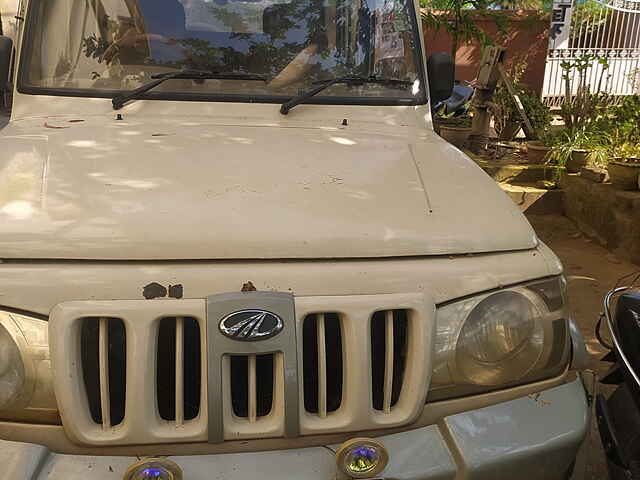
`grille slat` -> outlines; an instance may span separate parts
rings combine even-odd
[[[276,366],[275,354],[269,354],[265,355],[257,355],[256,358],[256,414],[257,418],[262,418],[272,413],[273,407],[276,372],[275,368]]]
[[[326,351],[325,324],[325,315],[321,313],[317,317],[317,340],[318,362],[318,415],[323,418],[327,416],[327,386]]]
[[[409,312],[406,310],[395,310],[393,323],[394,327],[394,333],[393,337],[394,345],[394,354],[393,375],[392,394],[391,405],[394,406],[399,400],[405,381],[405,373],[407,366],[407,362],[409,339]]]
[[[251,423],[255,423],[271,413],[273,405],[275,375],[274,374],[275,363],[274,354],[230,355],[230,374],[231,400],[233,413],[236,417],[244,418]]]
[[[389,413],[398,401],[401,393],[403,383],[407,351],[407,335],[408,327],[406,310],[388,310],[375,312],[371,320],[371,361],[372,395],[373,409]]]
[[[257,390],[256,368],[256,356],[257,355],[253,354],[248,356],[248,418],[251,423],[255,423],[257,419],[257,395],[256,388]]]
[[[175,389],[175,421],[176,425],[182,425],[184,422],[184,317],[176,317],[176,339],[175,348],[176,352],[175,373],[176,382]]]
[[[125,412],[126,356],[126,335],[123,321],[117,318],[103,317],[86,317],[81,319],[80,350],[82,362],[82,371],[86,396],[92,420],[104,430],[108,429],[119,424],[123,421]]]
[[[243,355],[233,355],[229,357],[231,390],[231,401],[234,415],[240,418],[244,418],[248,417],[248,387],[249,383],[248,374],[248,357]]]
[[[306,411],[316,414],[321,418],[326,418],[328,414],[338,410],[342,402],[343,378],[342,347],[342,334],[339,315],[335,313],[320,313],[306,316],[303,325],[303,341],[304,399]]]
[[[99,318],[99,370],[100,392],[100,408],[102,420],[102,425],[103,429],[107,429],[111,427],[111,409],[109,387],[109,347],[108,318]]]
[[[393,384],[394,366],[394,322],[393,311],[387,311],[385,316],[386,330],[385,374],[384,381],[384,397],[383,408],[384,412],[389,413],[391,409]]]
[[[200,408],[201,372],[201,336],[199,324],[195,318],[178,316],[161,318],[157,331],[158,341],[156,355],[156,393],[158,413],[163,420],[169,421],[178,426],[182,425],[198,416]]]

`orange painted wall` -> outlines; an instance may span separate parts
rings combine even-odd
[[[479,15],[476,20],[478,26],[490,36],[496,44],[507,47],[507,68],[514,62],[527,61],[527,67],[521,81],[539,93],[543,84],[548,42],[549,16],[536,11],[501,11],[499,15],[504,15],[507,23],[506,33],[499,32],[494,22]],[[456,79],[461,81],[474,79],[477,73],[482,50],[478,43],[472,44],[460,44],[456,58]],[[435,52],[451,52],[451,37],[442,29],[438,31],[430,30],[425,26],[424,36],[427,56]]]

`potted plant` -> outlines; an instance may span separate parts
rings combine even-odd
[[[439,128],[441,137],[450,143],[461,149],[466,148],[468,144],[469,137],[471,133],[472,118],[470,114],[467,113],[461,116],[445,118],[441,120]]]
[[[609,162],[607,167],[611,182],[615,186],[623,190],[636,190],[640,188],[640,144],[627,142],[615,147],[613,151],[613,160]]]
[[[591,154],[591,150],[584,148],[575,148],[571,150],[571,155],[566,165],[567,171],[570,173],[579,173],[583,167],[587,166],[589,157]]]
[[[558,132],[551,128],[550,124],[545,127],[539,126],[536,130],[537,138],[527,142],[527,159],[530,164],[543,164],[552,161],[553,147],[558,141]],[[564,167],[564,163],[556,162],[560,166]]]
[[[565,97],[560,109],[559,114],[566,129],[555,141],[549,159],[559,166],[566,166],[568,173],[579,173],[593,156],[592,152],[601,130],[602,124],[607,124],[610,114],[611,96],[601,92],[601,84],[608,66],[606,59],[593,55],[583,55],[576,59],[564,61],[561,65],[565,87]],[[594,88],[587,77],[588,70],[593,63],[599,63],[601,71],[597,81],[597,88]]]
[[[527,157],[530,164],[542,164],[547,162],[550,156],[551,148],[555,141],[556,134],[552,128],[552,117],[548,107],[544,105],[536,95],[530,92],[526,88],[522,88],[519,96],[525,110],[533,128],[535,137],[528,140],[527,145]]]
[[[513,99],[504,82],[500,82],[494,93],[492,113],[493,121],[493,125],[499,140],[507,141],[511,141],[515,138],[522,127],[522,119]],[[507,75],[511,79],[515,89],[519,92],[526,88],[520,81],[526,71],[527,65],[526,59],[520,59],[509,64]]]
[[[577,173],[581,172],[582,168],[587,166],[592,155],[594,142],[596,142],[597,134],[591,131],[587,128],[584,128],[575,132],[571,139],[571,152],[566,165],[567,171],[570,173]],[[595,124],[590,125],[593,128]]]
[[[507,89],[504,85],[500,85],[497,89],[494,98],[495,107],[493,111],[493,124],[499,139],[503,141],[511,141],[516,137],[522,126],[522,119],[518,110],[512,98]]]
[[[597,142],[597,135],[588,131],[585,127],[577,130],[566,130],[562,132],[553,145],[551,153],[549,157],[555,164],[566,167],[568,173],[578,173],[586,166],[593,155],[594,146]]]
[[[501,85],[497,90],[494,100],[496,107],[494,111],[494,126],[501,140],[509,141],[514,139],[520,129],[522,128],[523,120],[514,100],[504,85]],[[533,127],[536,132],[543,132],[549,128],[552,118],[548,107],[542,103],[538,96],[525,85],[516,84],[515,88],[524,109]]]
[[[550,156],[552,149],[545,141],[541,140],[535,140],[527,142],[527,159],[530,164],[543,164],[547,162]]]
[[[624,190],[634,190],[639,188],[640,162],[640,130],[638,126],[640,122],[640,95],[626,97],[622,102],[612,109],[609,116],[596,124],[598,132],[597,136],[598,144],[594,148],[591,157],[596,160],[606,164],[612,184]]]

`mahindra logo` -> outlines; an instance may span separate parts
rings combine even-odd
[[[219,327],[220,331],[226,336],[235,340],[244,341],[256,341],[266,339],[274,336],[281,332],[284,326],[283,321],[279,316],[270,312],[262,310],[243,310],[230,314],[221,320]]]

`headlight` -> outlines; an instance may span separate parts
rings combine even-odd
[[[0,410],[1,410],[14,403],[24,388],[25,380],[25,372],[24,363],[19,348],[14,339],[5,326],[0,325]]]
[[[0,311],[0,419],[11,420],[33,420],[49,424],[57,420],[57,407],[52,385],[48,341],[48,322],[10,312]]]
[[[563,278],[557,277],[466,299],[440,307],[437,313],[437,329],[433,376],[428,399],[432,401],[484,392],[548,378],[561,374],[568,364],[569,342],[564,297],[565,284]]]

